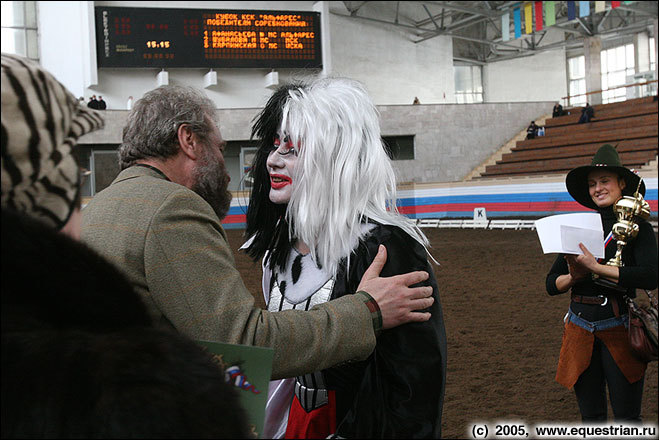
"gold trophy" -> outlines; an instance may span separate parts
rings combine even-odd
[[[613,209],[618,220],[612,227],[613,236],[617,242],[617,248],[615,256],[608,261],[605,265],[619,267],[623,267],[622,256],[622,251],[625,245],[636,237],[639,231],[638,220],[641,219],[646,220],[650,215],[651,211],[648,203],[639,192],[642,179],[640,179],[636,190],[633,196],[623,196],[615,203]],[[626,292],[626,288],[621,287],[616,283],[599,277],[595,277],[595,283],[622,292]]]

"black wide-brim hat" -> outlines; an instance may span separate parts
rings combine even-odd
[[[588,208],[598,210],[597,206],[590,196],[587,179],[590,172],[594,170],[601,170],[603,169],[614,172],[624,179],[626,184],[621,194],[630,196],[634,194],[641,179],[637,174],[622,165],[618,154],[615,148],[609,144],[605,144],[597,151],[592,160],[590,166],[582,166],[574,169],[569,172],[566,177],[566,186],[568,191],[575,201]],[[644,196],[646,191],[645,183],[641,182],[639,193]]]

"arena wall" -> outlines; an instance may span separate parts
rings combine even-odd
[[[573,200],[567,191],[564,182],[565,176],[554,177],[509,179],[511,181],[473,182],[459,182],[440,184],[410,185],[402,186],[399,190],[398,206],[401,213],[413,219],[436,218],[443,219],[450,218],[473,219],[475,208],[485,208],[486,218],[523,218],[536,219],[551,215],[590,211]],[[248,194],[237,194],[232,203],[230,211],[223,224],[226,229],[239,229],[245,227],[245,214],[248,203]],[[645,198],[650,205],[652,217],[656,219],[658,207],[658,179],[655,175],[640,175],[645,179],[646,189]]]
[[[536,118],[549,111],[553,104],[548,102],[412,105],[378,106],[381,117],[381,128],[383,136],[414,135],[414,159],[393,161],[398,183],[459,182],[512,138],[527,127],[531,118]],[[259,112],[259,108],[244,109],[218,109],[219,123],[224,140],[249,142],[252,118]],[[128,113],[124,110],[106,110],[104,114],[106,123],[103,129],[90,133],[81,138],[80,144],[89,146],[100,145],[115,150],[121,142],[121,135]],[[226,157],[227,164],[233,183],[237,184],[241,179],[239,156]],[[92,165],[85,165],[83,159],[83,165],[92,170]]]

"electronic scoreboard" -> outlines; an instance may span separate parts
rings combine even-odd
[[[228,10],[103,7],[95,7],[97,66],[101,68],[144,68],[148,67],[165,68],[175,67],[200,68],[322,68],[322,58],[320,36],[320,13],[300,11]]]

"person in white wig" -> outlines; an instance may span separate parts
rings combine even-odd
[[[263,291],[269,310],[306,309],[356,290],[362,275],[383,244],[389,257],[382,273],[394,275],[414,270],[425,270],[432,275],[422,285],[433,286],[433,301],[430,321],[407,324],[379,333],[375,350],[365,361],[343,364],[310,374],[271,383],[266,415],[266,436],[292,438],[324,438],[333,435],[350,438],[439,438],[446,377],[446,338],[437,283],[428,260],[428,240],[412,221],[397,212],[395,175],[381,136],[377,110],[361,83],[345,78],[324,78],[280,87],[255,119],[252,134],[260,143],[251,171],[254,183],[247,214],[246,243],[243,247],[252,258],[263,262]]]

